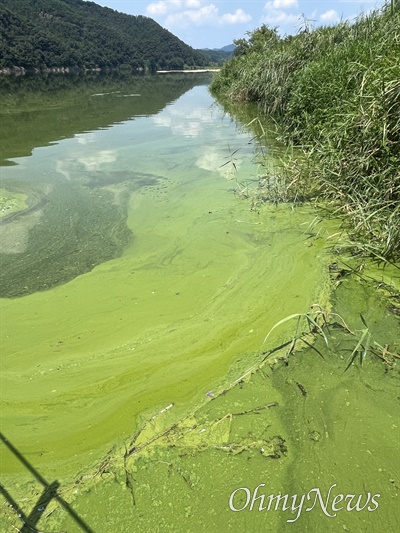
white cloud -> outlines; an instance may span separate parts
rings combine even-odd
[[[166,109],[154,117],[152,119],[155,124],[161,127],[169,128],[173,134],[186,137],[196,137],[203,133],[208,124],[212,123],[213,119],[208,110],[199,108],[193,109],[185,104],[180,107],[166,108]]]
[[[339,15],[338,14],[335,10],[332,9],[320,15],[320,19],[324,22],[332,22],[334,23],[339,21],[340,19]]]
[[[147,6],[146,11],[149,16],[157,16],[164,15],[176,11],[181,11],[187,9],[200,9],[204,0],[160,0],[159,2],[151,3]]]
[[[187,0],[185,3],[188,8],[194,8],[194,9],[202,7],[201,6],[201,1],[197,0]]]
[[[168,9],[168,7],[165,1],[160,1],[160,2],[149,4],[146,9],[147,13],[152,17],[162,15],[167,13]]]
[[[80,145],[87,145],[87,144],[95,142],[95,136],[94,132],[90,132],[86,133],[79,133],[75,135],[75,138]]]
[[[232,14],[228,13],[221,16],[219,20],[220,25],[221,24],[230,24],[245,23],[250,21],[251,20],[251,16],[243,11],[242,9],[238,9]]]
[[[104,164],[113,163],[117,160],[117,154],[116,150],[104,150],[93,153],[90,155],[85,155],[85,157],[77,158],[77,162],[78,161],[84,165],[86,171],[96,171],[100,169]]]
[[[213,172],[218,172],[222,176],[228,179],[232,177],[230,173],[231,169],[230,165],[221,166],[224,161],[224,154],[222,154],[220,149],[211,146],[207,146],[204,150],[199,156],[195,162],[196,166],[201,169]],[[235,161],[236,171],[240,168],[241,163],[239,159]]]
[[[280,9],[284,9],[298,7],[298,0],[274,0],[271,2],[267,2],[266,7],[269,8]]]
[[[262,18],[261,22],[271,25],[279,25],[292,24],[298,22],[299,16],[298,14],[288,13],[286,10],[298,7],[298,0],[273,0],[267,2],[264,7],[264,14]]]
[[[269,24],[288,24],[296,22],[299,20],[299,16],[297,15],[288,14],[282,11],[271,11],[262,17],[262,22]]]
[[[202,25],[216,23],[218,19],[218,8],[214,4],[210,4],[200,8],[196,10],[186,10],[182,12],[172,13],[166,18],[165,23],[168,26],[178,26],[182,27],[186,26],[191,23],[197,25]]]
[[[211,3],[205,4],[203,0],[162,0],[156,3],[152,3],[147,6],[147,14],[152,17],[160,17],[165,16],[164,24],[169,27],[185,27],[191,24],[199,26],[208,25],[228,25],[246,23],[251,20],[251,16],[242,9],[238,9],[233,13],[220,14],[219,9],[215,4]]]

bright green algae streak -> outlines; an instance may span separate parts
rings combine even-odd
[[[26,203],[27,195],[13,192],[0,188],[0,218],[14,214],[26,208]]]
[[[226,178],[233,166],[219,168],[236,148],[237,180],[256,175],[248,140],[214,107],[204,85],[195,88],[162,111],[128,121],[136,112],[119,105],[151,90],[140,79],[138,87],[103,89],[111,95],[89,96],[103,91],[88,91],[87,99],[107,98],[95,108],[100,115],[120,124],[110,129],[94,131],[34,152],[33,157],[1,172],[5,183],[17,180],[47,202],[12,223],[19,223],[20,246],[12,252],[24,264],[48,249],[47,283],[54,288],[33,292],[34,278],[28,271],[27,296],[1,300],[2,332],[2,431],[50,482],[57,478],[65,487],[65,497],[74,507],[95,531],[153,531],[260,530],[285,531],[287,517],[282,513],[231,513],[226,502],[235,488],[266,483],[265,493],[304,493],[318,485],[324,492],[337,481],[340,493],[386,492],[384,520],[390,530],[399,518],[387,512],[395,485],[388,450],[396,454],[395,405],[392,383],[378,372],[375,377],[384,393],[377,395],[351,374],[342,377],[343,361],[325,363],[314,352],[298,364],[263,374],[258,372],[246,383],[211,401],[205,394],[237,379],[258,360],[266,332],[279,320],[295,312],[306,312],[314,302],[326,303],[328,282],[326,238],[331,224],[325,222],[317,238],[308,229],[315,215],[310,208],[273,207],[259,213],[249,211],[230,191]],[[193,412],[174,435],[132,458],[123,470],[124,442],[128,444],[142,423],[173,402],[174,406],[150,425],[142,441]],[[22,498],[35,492],[15,459],[7,452],[2,467],[7,486]],[[313,510],[294,527],[301,528],[337,527],[338,523]],[[340,514],[340,526],[360,529],[365,513]],[[80,531],[76,523],[57,511],[48,518],[67,531]],[[344,446],[366,423],[365,444],[360,445],[359,467],[356,441],[350,453]],[[95,488],[90,481],[103,457],[111,464]],[[273,346],[287,340],[287,327],[269,338]],[[265,404],[274,404],[258,414],[232,415]],[[250,445],[248,450],[225,451],[217,448],[227,444]],[[104,258],[100,238],[117,243]],[[57,277],[61,257],[73,272]],[[34,276],[46,284],[45,260]],[[59,205],[60,234],[55,226],[54,205]],[[69,484],[80,477],[82,486],[72,490]],[[60,104],[70,125],[68,108]],[[196,425],[196,438],[187,430]],[[339,465],[336,476],[332,457]],[[17,279],[16,290],[25,288]],[[259,452],[264,441],[265,456]]]

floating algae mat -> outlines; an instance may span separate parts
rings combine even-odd
[[[396,306],[389,306],[378,291],[350,277],[334,281],[327,239],[338,229],[332,220],[315,225],[316,213],[309,207],[277,206],[253,212],[231,192],[236,184],[258,176],[249,139],[213,101],[207,90],[207,77],[138,78],[127,82],[85,80],[46,91],[46,103],[56,100],[58,106],[41,108],[34,96],[25,97],[24,114],[8,108],[5,121],[36,122],[31,139],[8,139],[7,166],[1,167],[2,197],[18,198],[22,205],[0,221],[2,276],[2,458],[1,462],[3,493],[1,527],[5,531],[22,530],[24,521],[37,531],[151,532],[254,531],[320,531],[364,531],[397,531],[400,520],[395,501],[399,485],[398,373],[395,364],[400,335]],[[288,358],[297,320],[285,321],[262,343],[274,324],[295,313],[307,313],[317,303],[330,311],[329,294],[334,283],[341,283],[329,318],[328,347],[321,336],[312,348],[300,339]],[[345,371],[364,325],[358,313],[369,326],[371,340],[387,347],[385,362],[368,352],[362,369],[356,362]],[[322,498],[351,495],[350,508],[334,513],[330,503],[324,508],[316,491],[298,508],[302,496],[315,489]],[[79,116],[75,108],[77,85],[81,104]],[[381,285],[388,289],[397,270]],[[346,320],[346,329],[334,313]],[[51,137],[52,111],[55,127]]]

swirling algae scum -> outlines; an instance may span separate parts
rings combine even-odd
[[[248,210],[230,193],[222,176],[189,165],[168,170],[161,162],[152,164],[155,181],[134,191],[129,199],[127,224],[134,235],[123,254],[64,284],[18,298],[1,300],[2,332],[2,432],[47,481],[59,480],[59,493],[94,532],[287,531],[321,531],[372,531],[397,531],[399,516],[394,503],[398,490],[398,436],[394,383],[376,363],[367,374],[343,373],[343,362],[338,359],[322,360],[315,352],[295,355],[292,363],[273,372],[268,366],[246,375],[246,370],[262,360],[263,339],[273,324],[291,314],[308,310],[313,303],[327,304],[329,289],[327,238],[333,231],[331,222],[322,222],[317,236],[307,230],[316,214],[309,208],[269,207],[259,213]],[[244,511],[230,510],[229,497],[238,487],[251,490],[263,483],[258,493],[300,495],[318,487],[324,495],[334,483],[336,493],[362,495],[381,493],[378,510],[342,511],[328,517],[318,505],[291,524],[286,521],[297,516],[294,509],[258,510],[258,499],[252,511],[245,501],[246,491],[238,492],[234,505]],[[2,480],[28,516],[43,489],[7,448],[2,445]],[[68,510],[54,501],[42,509],[37,528],[44,531],[84,531]],[[4,502],[3,531],[22,527],[16,512]],[[288,338],[283,327],[270,336],[270,348]]]

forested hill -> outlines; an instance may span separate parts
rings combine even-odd
[[[124,66],[135,69],[146,68],[152,70],[159,69],[178,69],[187,66],[203,66],[208,62],[202,53],[193,49],[148,17],[127,15],[93,3],[80,0],[0,0],[0,69],[16,67],[23,67],[28,70],[63,67],[94,68],[114,68]]]

